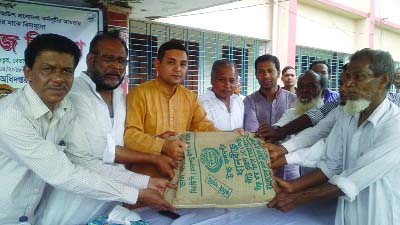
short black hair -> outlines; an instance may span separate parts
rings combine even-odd
[[[236,67],[234,63],[228,60],[224,59],[219,59],[221,60],[217,60],[213,63],[211,73],[211,80],[215,80],[216,78],[216,71],[217,71],[219,67],[224,66],[229,66],[234,68],[234,75],[235,79],[238,79],[238,76],[236,72]]]
[[[291,69],[295,70],[295,68],[291,66],[286,66],[282,71],[282,76],[287,70]]]
[[[274,63],[276,70],[277,68],[278,74],[279,76],[280,72],[280,64],[279,59],[275,56],[268,54],[264,54],[266,55],[262,55],[257,58],[254,65],[255,67],[256,72],[257,70],[257,65],[262,62],[266,61],[270,61]]]
[[[373,73],[375,77],[379,77],[385,75],[383,74],[388,74],[389,76],[389,81],[386,87],[388,91],[390,89],[391,85],[395,78],[394,66],[394,62],[392,57],[389,52],[384,51],[380,50],[376,50],[368,48],[364,48],[364,49],[358,51],[351,55],[350,59],[350,63],[360,59],[365,59],[365,58],[369,59],[370,62],[369,67]]]
[[[128,53],[128,49],[125,40],[120,37],[120,34],[118,30],[113,30],[115,31],[106,31],[108,32],[102,31],[98,32],[95,37],[91,40],[89,50],[90,53],[98,53],[97,50],[97,46],[99,43],[100,42],[104,40],[115,40],[119,41],[124,48],[127,55]]]
[[[328,70],[328,73],[330,68],[328,64],[325,60],[315,60],[317,61],[313,61],[309,67],[309,69],[312,69],[313,66],[319,64],[323,64],[327,66]]]
[[[160,47],[158,51],[157,58],[160,62],[161,62],[165,55],[165,52],[169,50],[180,50],[185,52],[188,57],[188,53],[186,49],[182,43],[181,42],[181,41],[175,39],[171,39],[170,41],[163,43]]]
[[[74,57],[74,69],[78,64],[81,56],[81,52],[77,44],[67,37],[56,34],[49,33],[47,34],[43,34],[39,35],[30,42],[24,52],[25,65],[32,69],[36,59],[41,52],[46,51],[52,51],[69,54]]]

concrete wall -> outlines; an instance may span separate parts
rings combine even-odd
[[[370,0],[328,0],[335,3],[343,5],[347,7],[353,8],[364,12],[367,13],[369,12],[370,8]],[[327,0],[323,0],[325,1]]]
[[[356,49],[354,40],[357,34],[355,21],[351,18],[345,17],[342,15],[337,14],[333,12],[328,12],[322,9],[305,4],[298,4],[297,9],[297,35],[296,44],[298,45],[322,49],[347,53],[351,53]]]
[[[278,56],[283,65],[293,63],[293,56],[296,46],[301,46],[345,53],[352,53],[359,49],[367,47],[388,49],[399,61],[400,49],[396,46],[399,42],[400,24],[400,0],[292,0],[279,2],[277,6],[265,0],[243,0],[238,2],[187,13],[188,16],[179,15],[175,17],[165,18],[158,20],[162,22],[233,34],[247,36],[270,41],[267,51]],[[290,19],[290,15],[295,15],[295,20]],[[292,3],[292,8],[288,7]]]
[[[386,21],[400,25],[400,1],[398,0],[376,0],[375,5],[375,16],[382,19],[386,20]]]
[[[400,61],[400,53],[399,49],[400,41],[400,33],[394,32],[382,27],[376,27],[375,29],[374,42],[374,48],[377,49],[381,49],[390,52],[395,61]]]

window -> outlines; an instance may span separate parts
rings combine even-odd
[[[313,61],[320,60],[324,60],[328,63],[329,67],[330,80],[329,81],[329,87],[331,90],[338,91],[339,85],[339,78],[341,71],[342,66],[348,61],[349,54],[328,51],[303,47],[298,46],[296,50],[296,71],[298,75],[299,75],[309,69],[309,67]]]
[[[253,93],[258,87],[258,83],[255,76],[253,63],[258,56],[266,53],[266,48],[267,42],[259,40],[225,34],[216,33],[158,23],[150,23],[142,21],[131,20],[130,23],[129,57],[130,61],[129,66],[129,81],[131,87],[155,78],[155,71],[153,67],[153,61],[157,56],[157,50],[161,44],[172,39],[181,40],[189,54],[188,59],[189,63],[186,78],[183,85],[189,89],[199,94],[203,94],[206,89],[211,86],[210,81],[210,74],[213,62],[219,59],[227,59],[233,61],[236,65],[237,69],[242,81],[242,88],[241,93],[244,95]]]

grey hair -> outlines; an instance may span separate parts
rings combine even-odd
[[[370,63],[369,67],[373,72],[375,77],[379,77],[384,75],[385,74],[389,74],[389,81],[386,87],[387,90],[389,90],[393,82],[395,77],[394,68],[394,62],[392,57],[389,52],[384,51],[380,50],[376,50],[368,48],[364,48],[364,49],[358,51],[353,54],[350,58],[350,63],[356,60],[362,59],[366,58],[370,60]]]
[[[234,68],[235,73],[234,74],[236,80],[238,78],[238,74],[236,72],[236,67],[234,63],[228,60],[222,59],[219,60],[217,60],[213,63],[211,73],[211,80],[215,80],[216,78],[216,73],[219,67],[224,66],[229,66]]]
[[[318,84],[320,85],[321,91],[324,90],[325,90],[329,87],[327,87],[326,77],[320,75],[314,71],[310,69],[304,72],[304,73],[300,75],[297,82],[299,83],[301,78],[308,75],[312,75],[312,76],[316,77]]]

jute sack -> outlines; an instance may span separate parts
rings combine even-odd
[[[177,208],[197,208],[214,207],[227,208],[252,207],[264,205],[271,200],[275,196],[275,192],[271,185],[271,179],[272,170],[268,167],[269,157],[268,152],[261,147],[260,139],[254,138],[252,134],[247,133],[242,137],[236,132],[203,132],[199,133],[184,133],[179,138],[186,142],[187,146],[185,153],[185,159],[182,163],[173,180],[179,186],[175,189],[167,189],[164,195],[165,199]]]

